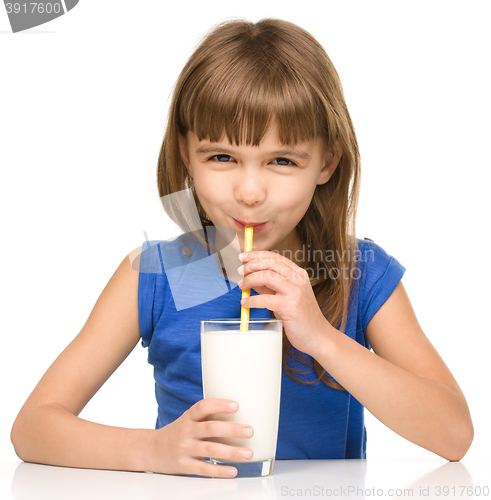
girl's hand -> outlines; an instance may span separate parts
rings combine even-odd
[[[233,461],[249,461],[253,456],[252,450],[208,441],[207,438],[230,437],[249,439],[253,434],[253,430],[249,425],[213,420],[207,420],[210,415],[236,413],[239,404],[230,400],[207,398],[199,401],[172,423],[160,429],[154,431],[149,454],[146,461],[146,470],[158,473],[182,475],[195,475],[226,478],[236,477],[237,469],[233,467],[208,463],[203,460],[204,457]]]
[[[290,260],[278,253],[267,251],[252,251],[247,253],[247,256],[241,259],[244,264],[238,271],[244,278],[238,285],[242,290],[252,288],[261,295],[242,299],[241,304],[248,308],[266,308],[274,312],[276,318],[282,320],[285,332],[292,345],[298,350],[313,356],[317,349],[317,344],[326,328],[330,325],[322,313],[316,299],[310,282],[308,273]]]

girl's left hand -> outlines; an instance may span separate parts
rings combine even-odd
[[[326,328],[331,326],[323,315],[318,304],[310,282],[308,272],[303,269],[287,258],[277,253],[268,251],[251,251],[242,259],[244,279],[238,284],[242,290],[252,288],[260,295],[252,296],[241,301],[242,306],[249,308],[266,308],[274,312],[276,318],[282,320],[285,332],[292,345],[300,351],[313,356],[317,349],[318,342]]]

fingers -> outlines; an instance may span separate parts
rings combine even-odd
[[[209,416],[215,414],[228,414],[235,413],[238,409],[238,405],[235,401],[224,399],[212,398],[208,398],[199,401],[188,410],[189,415],[191,419],[197,422],[206,421]]]
[[[278,295],[266,295],[262,295],[252,296],[247,298],[241,299],[241,305],[248,308],[265,308],[275,313],[279,314],[285,308],[285,304],[278,297]],[[277,316],[277,319],[283,319],[281,318]]]
[[[247,253],[245,257],[240,258],[241,262],[245,263],[260,260],[266,261],[266,260],[270,261],[281,262],[288,265],[295,265],[291,260],[276,252],[266,251],[252,251]]]
[[[220,414],[231,414],[237,411],[238,405],[235,401],[224,399],[210,398],[199,401],[183,414],[179,419],[159,430],[163,445],[168,453],[159,454],[160,460],[168,454],[167,461],[171,464],[164,467],[166,472],[182,474],[227,478],[236,477],[237,469],[230,465],[213,464],[205,462],[202,458],[209,457],[225,462],[244,462],[249,461],[254,457],[251,449],[230,444],[224,444],[223,440],[234,438],[242,438],[244,442],[254,434],[252,428],[246,424],[217,420]]]
[[[191,407],[188,411],[190,419],[195,421],[192,434],[194,439],[199,439],[204,440],[208,438],[236,438],[247,439],[253,436],[254,432],[251,426],[244,423],[239,423],[217,420],[216,419],[208,420],[210,416],[218,414],[227,414],[235,413],[238,408],[238,404],[230,400],[214,398],[210,398],[201,400]]]
[[[253,436],[254,431],[251,427],[245,424],[239,423],[226,422],[215,420],[209,420],[211,421],[201,422],[197,428],[195,437],[199,439],[204,439],[210,437],[222,437],[248,439]]]
[[[307,272],[300,270],[297,274],[290,270],[286,273],[274,273],[270,270],[264,270],[262,271],[252,272],[252,273],[244,277],[239,286],[242,290],[253,288],[258,291],[263,286],[275,292],[283,295],[287,295],[292,291],[292,287],[301,290],[307,283],[310,284],[310,280]]]
[[[242,462],[251,460],[253,457],[253,451],[248,448],[243,448],[229,445],[213,441],[200,441],[196,448],[196,458],[212,457],[217,460],[224,461],[224,462],[235,461]]]
[[[244,277],[244,281],[248,278],[252,278],[256,279],[261,272],[266,274],[261,275],[272,280],[279,277],[283,278],[288,281],[299,282],[310,281],[308,274],[305,270],[294,263],[290,260],[284,257],[271,252],[259,252],[260,255],[255,255],[251,261],[246,260],[242,267],[241,273]]]
[[[200,460],[191,459],[192,461],[189,465],[188,469],[190,474],[209,477],[224,478],[234,478],[237,474],[237,470],[235,467],[220,465],[213,464]]]
[[[267,251],[255,251],[253,252],[249,252],[245,258],[239,259],[242,261],[245,268],[257,269],[261,269],[265,267],[273,269],[284,267],[294,270],[301,269],[296,263],[280,254],[275,252]]]

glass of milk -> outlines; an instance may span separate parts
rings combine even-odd
[[[232,438],[212,438],[217,442],[252,449],[254,455],[250,461],[242,462],[225,461],[210,457],[211,463],[232,465],[238,469],[237,477],[266,476],[272,474],[277,442],[282,368],[282,321],[270,319],[254,319],[248,321],[248,331],[240,332],[240,320],[219,319],[213,320],[201,321],[201,345],[203,386],[204,398],[221,398],[236,401],[239,406],[238,411],[232,414],[211,415],[210,419],[235,422],[250,425],[254,431],[253,437],[248,439]]]

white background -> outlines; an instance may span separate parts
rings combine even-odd
[[[239,16],[255,21],[267,16],[293,21],[312,33],[324,46],[340,75],[362,153],[362,193],[359,208],[357,236],[371,238],[408,268],[403,280],[421,325],[454,374],[467,397],[475,427],[475,440],[466,457],[488,457],[491,440],[488,414],[490,329],[489,322],[489,216],[490,56],[489,3],[484,1],[452,2],[326,1],[170,2],[143,0],[82,0],[68,15],[23,33],[11,34],[6,12],[0,5],[0,130],[2,271],[1,276],[2,309],[0,461],[18,461],[9,439],[10,428],[20,408],[47,368],[82,328],[96,300],[122,259],[144,241],[143,230],[152,240],[170,237],[156,189],[156,166],[172,86],[199,39],[215,22]],[[110,425],[154,428],[156,414],[152,369],[146,360],[146,351],[139,344],[79,416]],[[435,455],[402,439],[368,414],[368,458],[427,458]]]

